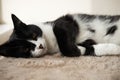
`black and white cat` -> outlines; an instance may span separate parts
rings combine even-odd
[[[118,15],[114,16],[96,15],[78,14],[66,15],[59,18],[55,20],[56,21],[42,23],[33,25],[34,24],[30,24],[28,25],[24,23],[13,14],[12,13],[12,18],[14,26],[14,29],[12,34],[7,42],[0,46],[0,55],[14,57],[26,57],[24,58],[31,57],[38,57],[47,54],[53,54],[59,52],[63,55],[65,56],[72,57],[77,57],[81,55],[92,55],[96,56],[109,55],[120,55],[120,37],[119,39],[120,33],[120,16]]]

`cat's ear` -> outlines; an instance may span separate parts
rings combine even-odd
[[[12,19],[14,26],[15,29],[17,29],[17,28],[26,26],[26,24],[24,23],[17,17],[13,14],[11,14]]]

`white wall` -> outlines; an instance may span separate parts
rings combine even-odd
[[[92,2],[91,6],[92,10],[91,9],[92,13],[99,14],[114,14],[112,15],[119,14],[120,16],[120,0],[91,0],[91,4]]]
[[[53,20],[62,15],[68,13],[76,13],[80,12],[89,13],[91,12],[91,9],[90,0],[2,0],[2,5],[3,3],[2,9],[3,7],[2,11],[3,17],[2,21],[5,23],[11,23],[11,21],[10,14],[12,13],[16,14],[19,18],[28,23],[31,22],[29,23],[37,22]]]
[[[11,20],[11,16],[10,18],[11,13],[13,13],[17,15],[20,19],[27,23],[42,22],[46,21],[53,20],[62,15],[69,13],[82,13],[80,12],[84,13],[99,14],[120,14],[120,0],[1,0],[2,2],[2,10],[0,14],[0,16],[2,12],[2,22],[5,23],[12,23]]]
[[[2,5],[1,4],[1,0],[0,1],[0,24],[2,23],[1,19],[2,20],[1,8],[3,7],[1,7]]]

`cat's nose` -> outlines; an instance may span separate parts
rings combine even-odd
[[[43,45],[41,44],[40,43],[39,49],[44,49]]]

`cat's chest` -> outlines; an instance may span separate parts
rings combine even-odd
[[[52,30],[48,32],[47,33],[45,37],[47,45],[48,51],[50,54],[53,53],[59,52],[59,49],[57,41],[55,36]]]
[[[55,35],[53,31],[53,29],[52,25],[46,24],[45,25],[44,24],[42,28],[41,28],[43,32],[44,37],[46,41],[47,47],[49,54],[50,54],[54,53],[59,52],[59,48],[57,42]]]

